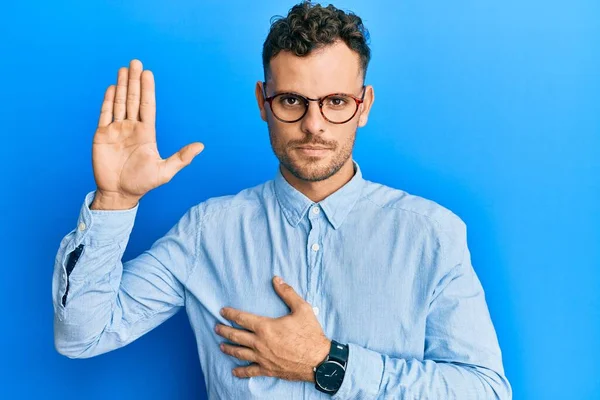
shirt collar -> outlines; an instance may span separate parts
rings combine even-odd
[[[359,166],[357,162],[352,160],[355,172],[353,177],[343,186],[323,200],[319,203],[329,221],[335,229],[339,228],[359,198],[365,181],[364,180]],[[278,167],[274,181],[274,188],[276,196],[286,218],[291,225],[296,227],[307,211],[312,206],[316,204],[295,188],[285,179],[281,173],[280,167]]]

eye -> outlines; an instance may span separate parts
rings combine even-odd
[[[338,108],[346,106],[348,104],[348,100],[346,97],[338,96],[335,96],[327,98],[327,105]]]
[[[279,102],[282,106],[291,107],[298,106],[302,104],[302,100],[297,96],[291,95],[283,95],[279,97]]]

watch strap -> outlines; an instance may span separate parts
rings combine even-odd
[[[329,355],[329,360],[334,360],[345,366],[348,359],[348,355],[349,351],[348,346],[340,343],[334,340],[331,340],[331,345]]]

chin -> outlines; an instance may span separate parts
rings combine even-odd
[[[315,182],[324,180],[332,176],[340,169],[343,164],[338,166],[334,164],[330,158],[325,159],[317,157],[307,157],[300,160],[295,160],[290,163],[280,160],[284,166],[295,176],[300,179],[307,181]]]

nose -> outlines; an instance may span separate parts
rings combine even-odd
[[[326,127],[327,122],[324,118],[320,111],[318,101],[309,101],[308,108],[305,116],[301,121],[301,128],[303,132],[307,133],[318,134],[324,132]]]

